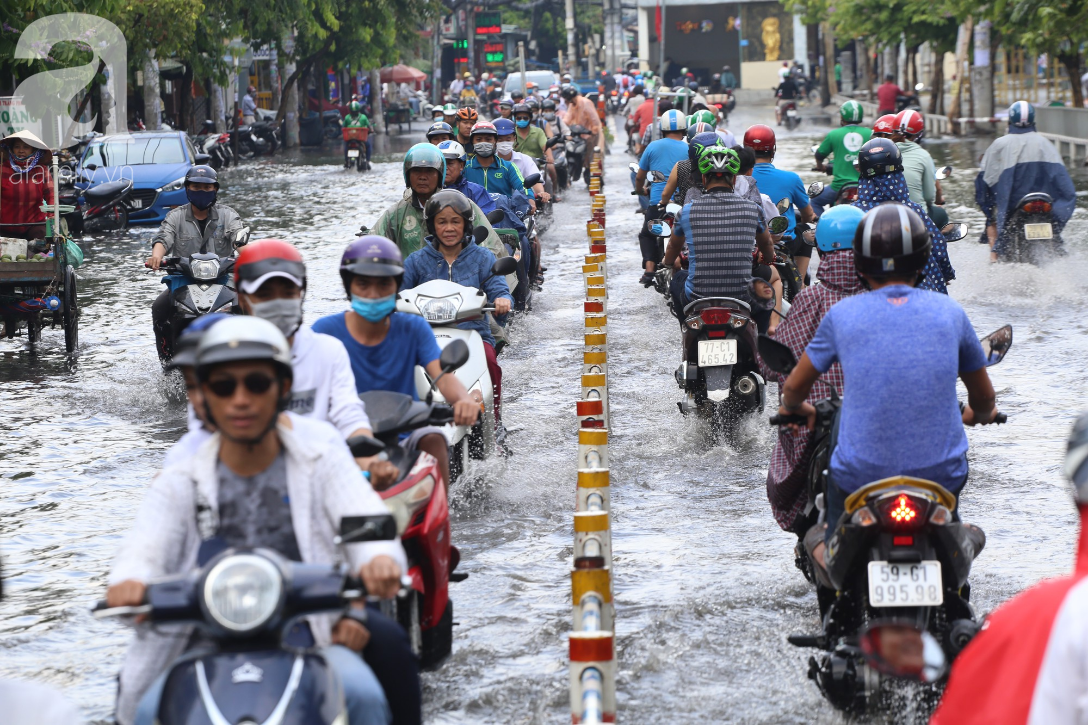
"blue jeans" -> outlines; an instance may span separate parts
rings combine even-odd
[[[821,215],[826,207],[832,205],[838,196],[838,191],[834,189],[829,183],[820,194],[811,199],[811,205],[817,218]]]
[[[390,708],[380,684],[372,671],[358,654],[340,645],[333,645],[321,651],[328,664],[338,675],[342,684],[350,725],[389,725],[392,721]],[[135,725],[153,725],[168,672],[156,679],[140,701],[135,718]]]
[[[637,198],[642,209],[645,210],[650,204],[648,195],[637,195]],[[635,172],[630,172],[630,177],[633,190],[636,189],[636,180],[637,176]]]

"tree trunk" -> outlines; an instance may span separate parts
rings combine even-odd
[[[961,107],[964,85],[967,81],[967,74],[964,72],[967,64],[967,55],[973,24],[972,18],[968,17],[959,28],[958,32],[956,52],[956,62],[955,91],[949,115],[954,119],[962,116]],[[953,128],[957,134],[962,132],[957,122],[953,119]]]
[[[370,119],[376,133],[385,133],[384,100],[381,90],[380,69],[374,69],[370,71],[370,81],[373,101],[372,106],[372,118]]]
[[[148,51],[143,63],[143,77],[144,122],[147,130],[159,130],[161,126],[161,114],[160,81],[157,61],[154,56],[155,51]]]
[[[943,105],[943,85],[944,81],[943,72],[943,53],[937,54],[933,66],[933,74],[931,80],[931,94],[928,111],[931,114],[942,114],[941,109]]]
[[[872,101],[872,82],[871,61],[867,44],[861,39],[856,39],[857,58],[860,62],[860,68],[862,77],[861,87],[865,90],[867,99]]]
[[[824,42],[823,53],[825,59],[824,68],[826,72],[828,92],[828,100],[839,92],[838,85],[835,79],[835,66],[836,62],[835,43],[834,33],[830,23],[824,22],[821,26],[821,30]]]
[[[335,34],[330,34],[326,39],[322,47],[310,55],[299,61],[296,68],[287,78],[284,83],[284,93],[287,94],[295,84],[301,75],[308,72],[315,60],[330,48],[335,40]],[[281,105],[275,120],[275,127],[284,121],[285,116],[290,104],[285,103]]]
[[[183,75],[180,81],[180,86],[182,90],[176,116],[176,121],[181,129],[190,133],[194,133],[192,114],[194,104],[193,101],[193,69],[191,63],[185,62],[184,67]],[[201,132],[196,129],[195,133]]]
[[[1071,87],[1073,108],[1084,108],[1084,98],[1083,91],[1080,80],[1081,74],[1081,62],[1079,53],[1075,49],[1071,52],[1067,53],[1058,53],[1057,57],[1067,71]]]

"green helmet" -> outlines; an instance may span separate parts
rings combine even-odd
[[[352,101],[349,106],[351,113],[356,114],[360,113],[362,110],[362,106],[360,102],[356,101]]]
[[[733,149],[716,145],[709,145],[699,154],[698,162],[700,174],[727,173],[735,176],[740,170],[740,160],[738,154]]]
[[[433,168],[439,173],[439,180],[440,186],[445,176],[446,163],[444,155],[436,146],[429,143],[418,143],[410,148],[405,155],[403,163],[403,176],[406,187],[410,186],[409,177],[409,171],[414,168]]]
[[[863,108],[859,102],[854,100],[844,102],[840,109],[840,115],[842,122],[852,124],[857,124],[862,122],[864,113]]]
[[[705,109],[694,112],[689,118],[689,126],[699,122],[704,122],[713,125],[717,123],[717,117],[712,111]]]
[[[654,72],[650,70],[647,70],[643,75],[644,78],[653,78],[654,76]]]

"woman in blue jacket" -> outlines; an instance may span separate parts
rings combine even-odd
[[[441,279],[482,290],[494,307],[496,321],[502,324],[511,309],[512,299],[505,277],[490,274],[496,258],[493,252],[476,244],[472,235],[473,207],[467,196],[451,188],[436,192],[425,205],[424,214],[428,235],[422,248],[408,256],[404,264],[405,271],[400,289],[409,289],[432,280]],[[497,362],[494,346],[495,342],[486,317],[459,323],[459,328],[476,330],[483,339],[488,369],[493,383],[496,421],[500,420],[501,380],[502,372]]]

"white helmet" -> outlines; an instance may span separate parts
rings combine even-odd
[[[289,378],[292,374],[291,348],[282,332],[272,322],[253,316],[233,316],[215,324],[201,338],[196,351],[195,361],[198,375],[203,377],[211,366],[223,363],[239,361],[266,360],[275,364]]]
[[[659,119],[659,127],[662,132],[667,132],[684,131],[687,127],[687,117],[680,111],[676,109],[671,109],[662,114]]]
[[[466,163],[467,158],[467,154],[463,145],[456,141],[452,140],[449,140],[438,143],[437,147],[442,153],[447,162],[451,160],[459,160]]]

